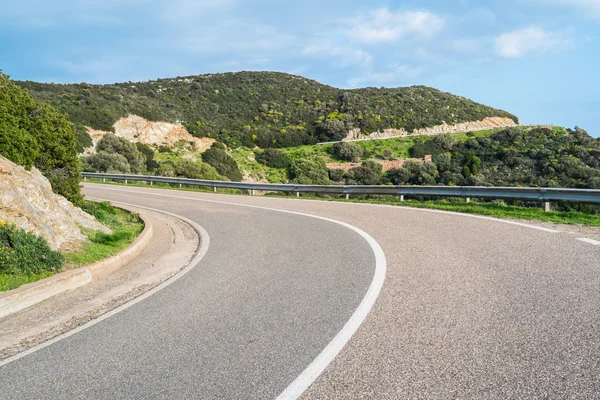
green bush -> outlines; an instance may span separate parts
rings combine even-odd
[[[131,167],[127,160],[123,155],[115,153],[108,153],[104,151],[101,151],[95,154],[83,157],[83,167],[86,172],[97,172],[120,173],[125,173],[127,174],[131,172]]]
[[[332,154],[343,160],[354,162],[359,161],[360,157],[363,156],[364,151],[359,145],[349,142],[336,143],[336,144],[332,146],[331,151]]]
[[[81,174],[81,164],[77,156],[77,135],[72,124],[65,115],[55,109],[47,102],[34,100],[27,91],[21,88],[14,83],[5,75],[0,72],[0,153],[12,161],[29,169],[34,166],[40,170],[49,180],[55,192],[64,196],[69,200],[77,204],[82,201],[79,185]]]
[[[339,182],[343,179],[345,172],[343,169],[328,169],[329,179],[333,182]]]
[[[372,160],[368,160],[358,167],[354,168],[347,172],[345,177],[347,184],[356,185],[377,185],[381,183],[382,175],[382,165]]]
[[[223,150],[213,146],[202,154],[202,160],[206,163],[214,167],[219,174],[228,178],[232,181],[241,181],[243,177],[235,160]]]
[[[206,163],[182,159],[179,159],[174,161],[167,161],[161,164],[158,170],[158,175],[163,176],[183,177],[184,178],[208,180],[227,180],[227,178],[219,174],[214,167]]]
[[[18,228],[13,224],[0,223],[0,273],[11,274],[32,274],[60,270],[64,263],[64,258],[60,252],[54,251],[50,248],[46,241],[42,238]]]
[[[256,161],[260,163],[269,167],[276,168],[288,168],[291,163],[290,159],[288,155],[279,150],[275,149],[267,149],[256,155]]]
[[[119,154],[126,158],[130,166],[131,172],[136,173],[144,172],[146,168],[146,158],[142,152],[138,148],[135,144],[125,139],[112,134],[105,134],[96,145],[96,150],[99,152],[105,152],[111,154]]]
[[[331,184],[325,162],[322,160],[312,160],[300,159],[295,161],[294,161],[290,167],[290,175],[293,183],[303,184],[326,185]]]

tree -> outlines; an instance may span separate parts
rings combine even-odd
[[[335,119],[326,119],[322,124],[320,128],[321,136],[324,137],[324,141],[328,140],[333,141],[339,141],[345,138],[347,134],[346,126],[341,120]]]
[[[41,173],[49,179],[54,192],[62,195],[75,204],[79,204],[82,200],[79,185],[81,174],[81,164],[77,156],[77,137],[72,123],[67,120],[66,116],[52,107],[49,103],[35,100],[26,91],[15,84],[5,75],[0,72],[0,153],[12,161],[27,168],[34,166],[39,169]]]
[[[86,172],[124,173],[131,173],[131,168],[129,162],[123,155],[116,153],[109,153],[105,151],[101,151],[83,158],[83,167]]]
[[[312,160],[300,159],[293,162],[290,168],[290,177],[294,183],[303,184],[326,185],[331,183],[329,179],[328,172],[324,161],[320,160]]]
[[[97,152],[115,153],[124,156],[127,160],[133,173],[140,173],[146,171],[146,158],[142,152],[138,148],[135,144],[113,134],[105,134],[97,144],[96,147]]]
[[[158,162],[154,161],[154,152],[150,146],[146,144],[137,142],[139,143],[135,143],[136,146],[139,151],[145,156],[146,162],[146,170],[149,171],[153,171],[157,169],[160,165]]]
[[[372,160],[368,160],[360,166],[356,168],[351,169],[346,175],[346,183],[354,185],[377,185],[381,183],[382,173],[382,165]]]
[[[341,142],[333,145],[331,149],[331,153],[343,160],[354,162],[357,162],[363,154],[363,148],[351,142]]]
[[[243,177],[235,160],[223,150],[214,146],[207,150],[202,155],[202,160],[206,163],[214,167],[218,173],[228,178],[233,181],[241,181]]]

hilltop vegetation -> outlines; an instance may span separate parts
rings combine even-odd
[[[110,131],[117,120],[130,114],[138,115],[153,121],[181,121],[194,136],[215,138],[231,147],[287,147],[341,139],[351,128],[359,128],[366,133],[392,128],[411,130],[439,125],[481,120],[487,117],[508,117],[517,122],[517,118],[509,113],[479,104],[467,99],[422,86],[388,89],[369,88],[350,90],[337,89],[302,77],[272,72],[242,72],[195,76],[135,83],[130,82],[107,85],[75,84],[46,84],[31,82],[17,82],[37,98],[47,100],[60,110],[65,111],[78,129],[80,147],[89,142],[84,126]]]

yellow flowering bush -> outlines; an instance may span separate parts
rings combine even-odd
[[[10,274],[39,273],[50,271],[55,271],[61,269],[64,264],[64,256],[59,252],[52,250],[44,239],[24,230],[20,229],[14,225],[0,221],[0,273]]]

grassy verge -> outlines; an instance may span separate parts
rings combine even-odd
[[[87,231],[89,242],[85,243],[79,251],[65,254],[67,268],[71,268],[93,263],[116,254],[127,247],[137,238],[145,226],[138,215],[112,206],[106,202],[90,202],[86,201],[82,207],[87,212],[96,217],[96,219],[112,230],[112,234],[106,234],[102,232],[94,231]]]
[[[357,198],[346,200],[338,197],[301,194],[300,199],[357,203],[375,204],[434,209],[488,216],[503,219],[510,219],[549,222],[560,224],[578,224],[588,226],[600,226],[600,215],[571,211],[556,211],[546,212],[541,208],[541,204],[529,207],[507,205],[502,201],[484,202],[472,201],[468,204],[462,199],[444,199],[428,201],[407,200],[403,202],[394,197],[388,196],[378,196],[374,198]],[[173,187],[167,184],[156,184],[152,187],[184,191],[207,192],[212,192],[212,188],[194,187]],[[244,191],[231,189],[218,189],[219,194],[248,195]],[[146,182],[131,182],[126,186],[151,187]],[[268,197],[281,198],[291,198],[292,195],[278,194],[268,194]],[[106,184],[125,185],[120,182],[107,181]],[[88,182],[102,183],[100,179],[88,179]]]
[[[18,274],[10,274],[0,273],[0,292],[14,289],[22,285],[33,282],[37,281],[50,276],[57,272],[45,272],[40,273]]]
[[[144,228],[144,224],[137,215],[121,209],[116,208],[107,203],[85,202],[82,208],[87,212],[93,215],[102,223],[112,229],[112,235],[94,231],[86,231],[89,241],[82,246],[78,251],[70,253],[64,253],[65,265],[62,270],[71,269],[98,261],[116,254],[127,247],[137,238]],[[31,283],[53,275],[62,271],[58,269],[54,271],[45,271],[37,273],[30,272],[6,273],[0,273],[0,291],[12,290],[24,284]]]

